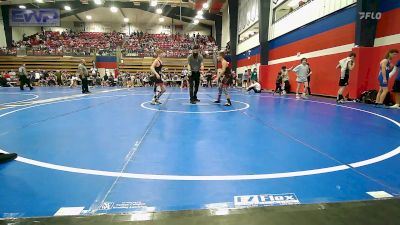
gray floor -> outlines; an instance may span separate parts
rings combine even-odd
[[[310,205],[303,205],[257,208],[237,209],[218,211],[203,210],[193,211],[186,211],[164,212],[148,214],[120,215],[104,215],[94,216],[34,218],[25,219],[5,220],[0,221],[0,225],[106,225],[142,225],[146,224],[159,225],[223,225],[318,225],[400,225],[400,198],[392,199],[371,201]]]

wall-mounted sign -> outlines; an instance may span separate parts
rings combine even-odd
[[[9,15],[10,21],[10,26],[34,26],[55,27],[60,26],[60,10],[58,9],[52,9],[48,8],[44,9],[24,9],[12,8],[10,11]]]

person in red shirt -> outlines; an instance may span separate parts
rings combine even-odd
[[[118,78],[119,72],[118,68],[117,67],[114,71],[115,78]]]
[[[8,80],[12,79],[11,78],[11,76],[8,72],[4,74],[4,78]]]

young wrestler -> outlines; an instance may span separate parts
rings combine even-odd
[[[163,51],[159,49],[157,50],[156,51],[156,58],[152,64],[150,68],[152,73],[153,73],[152,80],[154,84],[154,96],[152,100],[151,104],[156,105],[161,103],[159,100],[161,96],[166,90],[164,83],[162,79],[162,67],[163,67],[161,59],[163,52]]]
[[[231,69],[228,62],[224,59],[225,55],[225,54],[222,50],[218,55],[218,59],[221,63],[222,67],[221,71],[218,73],[217,80],[219,80],[219,86],[218,91],[219,91],[217,100],[213,102],[216,103],[220,103],[222,93],[223,91],[226,97],[227,101],[228,102],[224,105],[226,106],[230,106],[232,105],[231,101],[230,96],[227,90],[229,86],[232,82],[232,78]]]
[[[349,79],[350,71],[354,69],[355,65],[354,58],[355,60],[356,54],[352,52],[352,53],[349,54],[349,56],[339,61],[339,63],[336,68],[340,68],[341,72],[339,84],[339,88],[337,98],[337,103],[344,103],[343,93],[346,87],[349,83]]]
[[[308,84],[307,79],[309,72],[309,67],[307,63],[307,59],[306,58],[302,58],[304,59],[301,59],[301,64],[297,66],[293,69],[291,70],[297,74],[297,80],[296,78],[297,83],[296,94],[296,99],[299,99],[300,97],[299,93],[300,87],[303,83],[304,89],[304,93],[303,91],[302,98],[308,99],[307,98]]]
[[[281,71],[281,73],[283,84],[284,85],[282,94],[285,95],[290,91],[290,85],[289,81],[288,70],[286,66],[282,66]]]
[[[395,97],[395,105],[391,106],[391,108],[398,109],[400,109],[400,70],[397,74],[393,87],[392,92],[394,93]],[[390,75],[397,73],[395,71],[400,69],[400,59],[397,63],[395,68]]]
[[[282,73],[281,71],[279,72],[278,73],[276,80],[276,88],[273,94],[274,95],[275,93],[279,93],[281,96],[282,92],[282,82],[283,76],[282,78]]]
[[[385,99],[388,92],[388,87],[389,73],[391,72],[392,68],[390,62],[398,53],[398,49],[391,49],[385,56],[385,57],[380,63],[380,71],[378,77],[380,88],[377,95],[376,100],[376,104],[378,105],[382,105]]]

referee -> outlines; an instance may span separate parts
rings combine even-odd
[[[88,85],[88,71],[85,65],[85,63],[86,63],[84,59],[82,59],[80,64],[78,66],[78,70],[81,77],[82,83],[82,92],[83,94],[90,93]]]
[[[199,88],[200,80],[200,71],[204,71],[203,57],[199,52],[199,45],[195,45],[193,48],[192,53],[188,58],[188,71],[190,71],[188,75],[189,75],[189,82],[190,102],[191,104],[195,104],[200,101],[197,97],[197,93]]]
[[[27,84],[27,85],[30,89],[31,91],[33,88],[30,83],[30,79],[28,79],[27,74],[28,76],[25,66],[25,64],[21,64],[23,65],[19,68],[18,72],[19,72],[20,89],[20,90],[24,90],[24,85]]]

